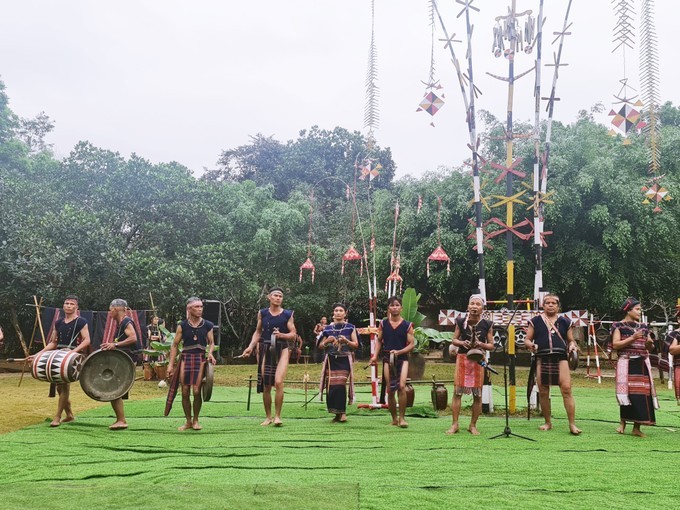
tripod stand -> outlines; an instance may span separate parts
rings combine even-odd
[[[506,351],[508,339],[508,329],[518,309],[517,306],[513,311],[513,313],[509,321],[507,326],[505,326],[505,342],[503,342],[504,354],[505,354],[503,363],[504,369],[504,387],[505,409],[505,426],[503,432],[488,439],[496,439],[502,437],[515,437],[529,441],[536,442],[536,440],[531,438],[516,434],[512,432],[509,423],[508,389],[508,380],[507,373],[508,359],[509,355]]]

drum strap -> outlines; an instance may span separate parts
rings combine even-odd
[[[554,330],[560,339],[564,344],[566,349],[568,349],[568,345],[566,341],[565,341],[556,325],[549,320],[543,313],[541,316],[548,329],[549,338],[550,346],[550,352],[554,351],[553,350],[552,339],[552,331]]]
[[[75,340],[79,335],[80,330],[77,329],[79,316],[75,316],[77,317],[74,320],[75,324],[74,324],[70,342],[69,343],[67,348],[70,350]]]

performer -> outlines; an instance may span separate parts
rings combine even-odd
[[[282,426],[281,413],[284,396],[284,381],[286,376],[290,355],[288,342],[294,341],[297,335],[293,317],[293,310],[282,309],[283,291],[280,287],[273,287],[268,294],[270,306],[259,311],[257,318],[257,326],[250,343],[243,352],[241,356],[245,357],[250,356],[257,345],[258,372],[257,391],[263,394],[263,402],[266,415],[266,419],[260,425],[265,426],[272,424]],[[275,386],[275,416],[272,420],[271,409],[271,387]]]
[[[680,340],[679,342],[680,334],[680,327],[668,333],[666,341],[670,341],[669,353],[673,356],[673,375],[675,394],[679,406],[680,404]],[[676,320],[680,315],[680,311],[676,316]]]
[[[623,434],[628,421],[634,422],[632,434],[639,437],[646,437],[640,430],[641,425],[655,425],[655,410],[659,407],[653,380],[649,352],[654,346],[653,342],[649,335],[649,325],[640,322],[642,311],[640,301],[633,297],[629,297],[624,302],[621,309],[625,316],[623,321],[613,323],[611,331],[613,348],[617,351],[618,357],[616,372],[616,395],[620,408],[620,424],[616,432]]]
[[[318,345],[321,339],[322,335],[322,334],[327,325],[327,319],[324,315],[324,317],[321,317],[320,322],[316,324],[315,329],[314,327],[315,342],[318,347]]]
[[[132,319],[126,316],[128,305],[125,300],[118,298],[112,301],[109,309],[113,319],[117,322],[117,327],[114,342],[104,343],[100,346],[102,350],[110,350],[117,349],[123,351],[132,359],[132,350],[136,346],[137,338]],[[118,430],[127,429],[128,425],[125,418],[123,399],[129,398],[127,393],[124,396],[110,402],[116,416],[116,421],[108,427],[112,430]]]
[[[164,321],[155,315],[151,318],[151,322],[147,328],[147,349],[151,349],[151,342],[158,342],[165,343],[166,338],[164,333],[159,327],[164,324]],[[156,361],[164,361],[166,358],[164,354],[160,354],[156,359]],[[144,361],[150,361],[150,356],[145,353]]]
[[[80,300],[74,295],[68,295],[64,300],[63,307],[64,317],[57,320],[54,328],[46,346],[27,360],[31,362],[45,352],[57,349],[70,349],[87,355],[90,344],[90,339],[88,323],[85,319],[77,315]],[[73,422],[74,416],[70,400],[70,383],[55,383],[58,396],[57,411],[49,427],[58,427],[61,423]],[[63,412],[65,417],[61,418]]]
[[[452,403],[452,425],[446,434],[456,434],[459,430],[459,417],[461,406],[462,394],[473,394],[472,418],[468,430],[472,435],[479,435],[476,425],[482,410],[482,391],[484,376],[484,369],[478,362],[468,359],[467,354],[471,348],[489,351],[494,349],[493,336],[493,322],[480,318],[485,306],[485,300],[481,294],[474,294],[469,298],[467,318],[457,318],[452,344],[457,347],[455,382]]]
[[[346,407],[348,400],[348,394],[346,385],[349,379],[349,404],[353,403],[354,399],[353,376],[353,364],[354,358],[353,351],[358,348],[359,344],[355,326],[346,321],[347,310],[344,304],[336,303],[333,307],[333,322],[324,328],[319,345],[327,350],[322,369],[320,381],[320,393],[326,388],[328,413],[336,414],[332,421],[343,423],[347,421],[346,412]]]
[[[186,420],[185,424],[179,427],[178,431],[184,431],[188,429],[201,430],[199,422],[199,416],[202,404],[202,398],[201,387],[204,375],[206,360],[214,365],[216,361],[213,355],[214,346],[213,323],[202,318],[204,305],[201,299],[197,297],[190,297],[186,304],[187,319],[181,322],[177,329],[171,349],[168,370],[168,375],[171,379],[174,370],[174,366],[180,341],[184,341],[179,370],[182,372],[179,377],[182,388],[182,405]],[[193,418],[190,396],[193,388]]]
[[[408,353],[414,349],[415,341],[412,324],[401,317],[402,303],[399,297],[393,296],[388,299],[388,318],[382,320],[379,324],[376,349],[370,360],[370,364],[376,364],[381,348],[385,347],[382,358],[383,370],[383,377],[388,389],[388,405],[392,418],[392,425],[407,428],[408,424],[405,420],[405,414],[407,401],[406,386],[408,370]],[[390,353],[396,356],[394,371],[395,377],[390,371]],[[399,415],[397,419],[395,392],[398,392],[399,406]]]
[[[552,430],[551,411],[550,386],[559,385],[568,419],[570,434],[579,435],[582,431],[575,425],[575,404],[572,393],[570,373],[567,356],[569,352],[579,350],[574,338],[571,321],[567,318],[558,316],[560,301],[557,295],[548,293],[543,297],[543,312],[532,318],[528,323],[525,347],[536,355],[535,361],[540,404],[545,423],[539,427],[541,431]]]

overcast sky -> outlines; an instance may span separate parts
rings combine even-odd
[[[44,110],[57,124],[49,139],[58,157],[65,157],[80,139],[128,156],[134,152],[154,162],[178,161],[199,175],[206,168],[214,168],[221,151],[248,143],[250,136],[259,132],[282,141],[296,138],[300,130],[316,125],[330,129],[336,126],[364,131],[365,80],[370,39],[370,0],[114,0],[26,0],[5,3],[0,21],[0,78],[4,81],[14,113],[29,118]],[[441,42],[435,41],[436,76],[445,88],[446,104],[432,120],[425,112],[416,113],[429,72],[431,42],[427,0],[376,0],[375,33],[379,65],[380,125],[375,134],[379,144],[392,149],[398,176],[420,175],[441,165],[458,166],[468,155],[464,107],[453,66]],[[610,0],[573,0],[570,18],[572,35],[565,40],[562,70],[557,85],[556,119],[572,122],[579,111],[600,102],[609,109],[624,73],[622,52],[612,54],[615,17]],[[507,75],[507,60],[491,55],[493,18],[506,13],[511,0],[475,0],[481,12],[473,14],[475,81],[483,93],[476,106],[504,119],[507,101],[507,85],[484,74]],[[659,52],[661,100],[680,104],[677,58],[677,0],[656,0],[656,22]],[[567,0],[545,0],[544,62],[551,60],[553,32],[562,28]],[[533,119],[533,74],[516,83],[515,119]],[[448,32],[465,35],[464,17],[456,18],[461,6],[452,0],[438,0]],[[626,55],[628,78],[635,88],[638,83],[637,50]],[[532,67],[534,54],[516,57],[516,72]],[[517,0],[518,11],[532,8],[537,16],[539,0]],[[553,68],[542,69],[544,94],[548,96]],[[455,47],[460,59],[465,58],[465,46],[460,43]],[[438,24],[436,38],[444,37]]]

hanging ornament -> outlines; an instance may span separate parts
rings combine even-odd
[[[360,253],[355,249],[354,244],[351,244],[349,248],[342,257],[341,274],[344,275],[345,265],[345,261],[353,261],[360,260],[360,273],[363,277],[363,259]]]
[[[435,24],[434,15],[435,15],[433,1],[431,0],[430,5],[431,46],[431,58],[428,82],[420,81],[426,86],[426,90],[422,99],[416,112],[425,111],[432,117],[445,105],[444,101],[445,95],[441,92],[435,93],[435,91],[441,91],[443,88],[435,78],[434,45]],[[434,127],[434,122],[430,122],[430,126]]]
[[[447,276],[451,275],[450,274],[450,258],[442,247],[440,239],[440,228],[441,206],[442,202],[440,197],[437,196],[438,205],[437,214],[437,238],[438,244],[437,248],[433,251],[427,259],[426,265],[427,269],[427,276],[430,277],[430,261],[445,262],[447,263]]]
[[[304,263],[300,266],[299,279],[300,283],[302,282],[303,272],[305,270],[311,270],[311,281],[313,285],[315,277],[315,267],[311,259],[312,224],[313,202],[313,191],[310,195],[310,206],[309,219],[308,240],[308,244],[307,257]]]
[[[311,282],[314,283],[315,275],[315,267],[313,263],[312,262],[310,257],[309,256],[301,266],[300,265],[299,281],[302,282],[303,272],[303,270],[310,270],[311,272]]]
[[[422,196],[420,195],[418,196],[417,209],[417,213],[418,215],[421,211],[422,207]]]
[[[646,204],[654,203],[655,206],[652,212],[658,213],[663,211],[659,206],[663,201],[670,201],[672,198],[667,189],[661,186],[659,182],[664,175],[650,179],[649,186],[643,186],[642,190],[645,196],[643,203]]]

